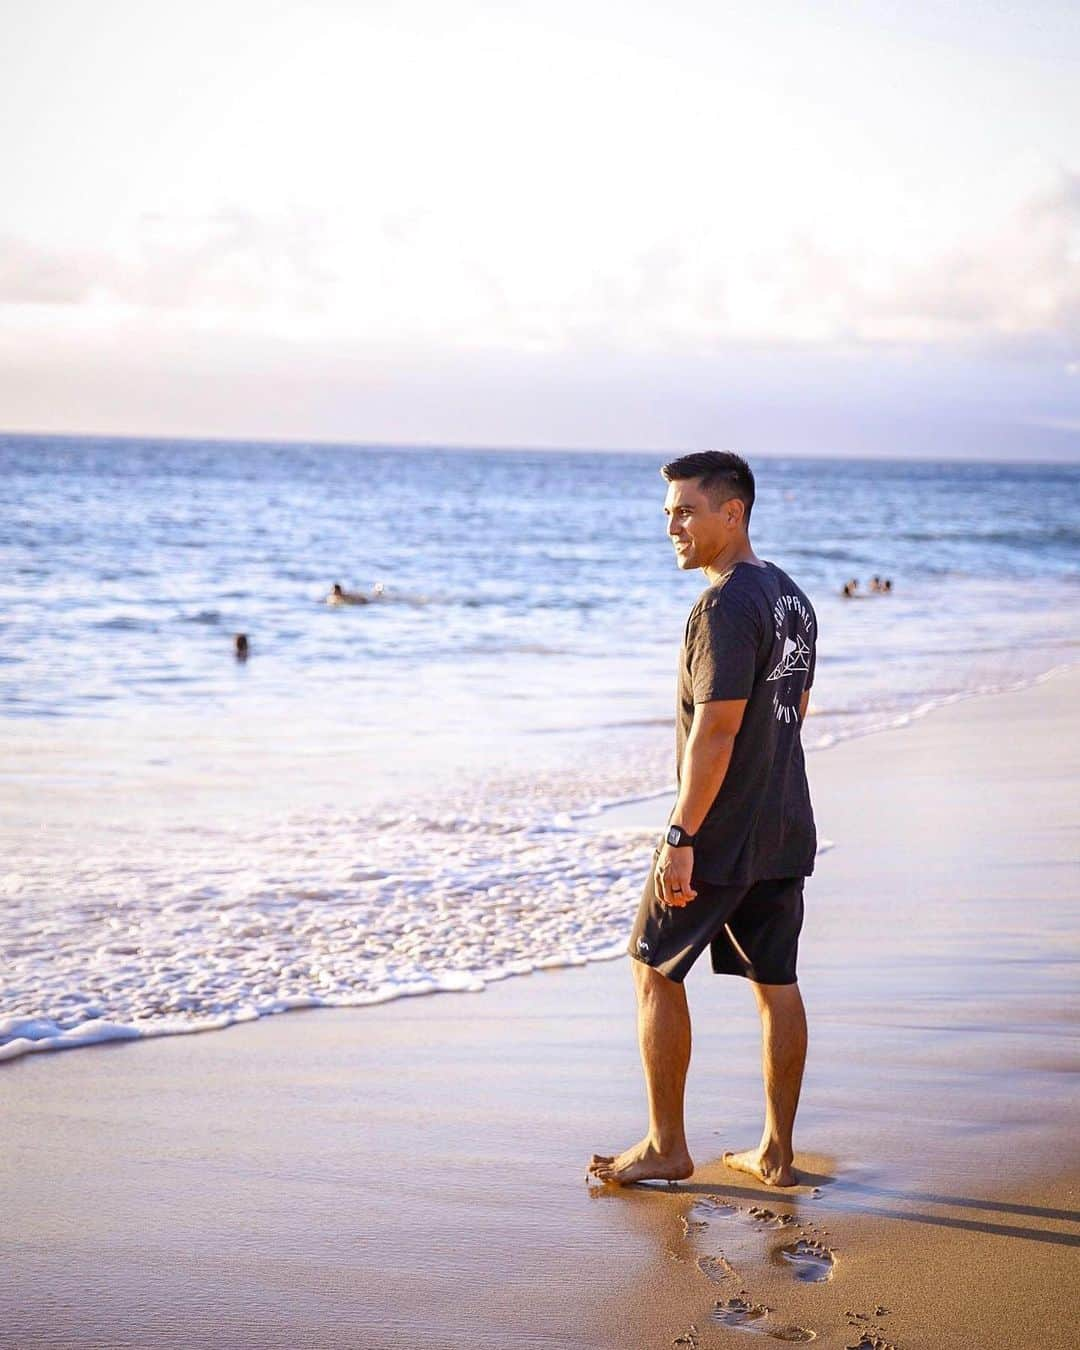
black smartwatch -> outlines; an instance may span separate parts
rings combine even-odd
[[[692,835],[684,830],[681,826],[674,824],[668,827],[665,837],[667,844],[673,847],[691,846],[695,843],[696,835]]]

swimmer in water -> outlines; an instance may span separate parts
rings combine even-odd
[[[356,592],[346,592],[340,583],[335,583],[331,591],[326,597],[326,603],[335,605],[354,604],[367,604],[367,596]]]
[[[331,592],[325,597],[325,603],[332,605],[361,605],[370,603],[381,596],[384,589],[383,585],[380,581],[374,587],[370,594],[359,592],[349,592],[344,590],[340,583],[334,583]]]
[[[862,598],[857,595],[858,583],[858,579],[852,579],[845,583],[841,593],[844,598]]]
[[[247,660],[249,652],[249,645],[247,635],[243,633],[237,633],[234,637],[234,651],[237,661],[243,662]]]

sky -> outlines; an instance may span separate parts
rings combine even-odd
[[[615,0],[392,0],[159,0],[0,0],[0,427],[9,430],[423,443],[1080,459],[1080,6],[1070,3],[918,2]]]

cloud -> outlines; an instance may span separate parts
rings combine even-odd
[[[778,244],[746,249],[725,261],[672,248],[643,255],[621,286],[598,280],[609,314],[623,330],[665,331],[674,342],[697,335],[702,342],[797,342],[815,346],[982,346],[998,351],[1043,353],[1048,346],[1068,352],[1080,349],[1080,173],[1062,173],[1056,186],[1022,203],[998,228],[988,228],[928,258],[914,261],[876,252],[871,244],[845,251],[802,229]],[[598,306],[597,327],[602,325],[602,306]]]
[[[142,215],[123,249],[68,250],[43,248],[21,238],[0,237],[0,305],[128,306],[141,309],[188,310],[211,309],[242,314],[279,306],[308,312],[324,303],[334,279],[321,265],[321,219],[302,213],[262,220],[249,210],[225,209],[208,215],[181,216],[158,213]]]
[[[322,216],[300,212],[263,219],[246,210],[229,209],[207,216],[181,217],[158,214],[142,217],[137,265],[124,278],[119,297],[153,308],[197,308],[205,306],[242,312],[276,306],[316,311],[325,303],[334,279],[321,264],[324,230]]]
[[[28,241],[13,236],[0,236],[0,305],[77,305],[91,301],[96,287],[107,286],[113,263],[100,254],[52,251],[37,247]]]
[[[887,293],[867,296],[868,332],[887,331],[890,323],[922,331],[924,338],[989,335],[1003,339],[1053,334],[1069,341],[1080,342],[1080,173],[1063,173],[1057,186],[1025,203],[1002,228],[953,250],[927,264],[898,273]]]
[[[1054,186],[1022,203],[1007,219],[925,259],[904,259],[875,248],[873,240],[846,248],[806,229],[732,243],[699,224],[635,246],[613,237],[607,250],[565,238],[560,254],[528,234],[475,230],[463,208],[406,205],[382,216],[374,212],[338,218],[300,210],[269,216],[228,208],[206,215],[143,215],[125,240],[91,251],[48,250],[16,237],[0,238],[0,306],[44,307],[46,325],[61,323],[65,308],[107,326],[119,310],[254,333],[269,329],[293,340],[359,342],[396,350],[475,349],[559,352],[590,350],[691,354],[739,343],[835,349],[898,346],[980,348],[1074,361],[1080,344],[1080,173],[1062,172]]]

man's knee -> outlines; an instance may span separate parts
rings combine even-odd
[[[763,1013],[781,1013],[798,1009],[802,1006],[801,994],[797,982],[785,984],[767,984],[751,981],[759,1009]]]
[[[632,961],[635,986],[639,999],[654,997],[662,998],[676,996],[683,990],[681,982],[672,980],[657,969],[635,959]]]

